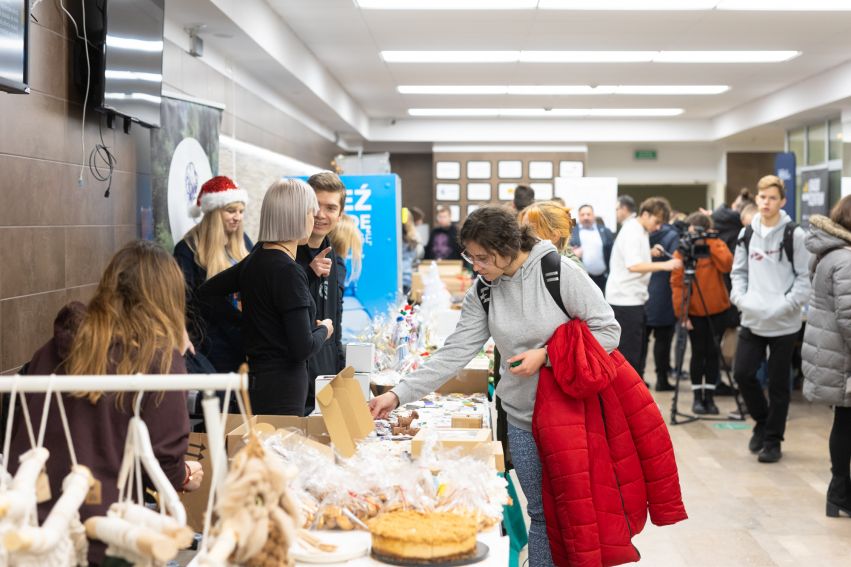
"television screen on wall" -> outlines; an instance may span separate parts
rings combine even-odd
[[[86,0],[86,32],[89,42],[89,62],[77,56],[76,81],[82,89],[86,85],[85,76],[90,76],[89,95],[93,105],[106,113],[120,116],[149,127],[158,127],[160,123],[160,108],[162,84],[164,10],[164,0]]]
[[[29,4],[28,0],[0,0],[0,90],[19,93],[29,93],[28,78],[27,57]]]

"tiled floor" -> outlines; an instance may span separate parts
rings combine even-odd
[[[678,525],[661,528],[649,524],[633,541],[643,557],[641,563],[654,567],[846,567],[851,566],[851,518],[834,519],[825,517],[825,495],[830,476],[829,468],[828,439],[833,415],[829,408],[808,403],[797,391],[792,399],[782,459],[778,464],[761,464],[747,449],[753,422],[719,422],[701,421],[669,427],[676,454],[685,504],[690,518]],[[653,393],[668,424],[670,420],[672,393]],[[689,384],[681,385],[680,411],[690,412],[692,397]],[[732,397],[718,397],[717,401],[723,416],[736,408]],[[646,374],[652,382],[655,372],[651,367]],[[521,565],[526,558],[524,549]]]
[[[697,422],[669,427],[676,452],[684,498],[690,519],[676,526],[663,528],[649,526],[635,541],[646,563],[655,566],[753,566],[851,566],[851,518],[830,519],[825,516],[825,494],[829,478],[828,437],[832,420],[830,408],[808,404],[797,391],[793,396],[781,462],[774,464],[761,464],[747,449],[751,423],[744,429],[727,429],[742,423]],[[672,394],[654,394],[668,420]],[[732,398],[719,398],[719,405],[723,412],[733,409]],[[682,396],[682,409],[689,409],[692,395],[688,392]]]

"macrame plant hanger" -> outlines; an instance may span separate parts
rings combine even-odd
[[[83,527],[80,521],[79,510],[94,483],[91,471],[77,461],[61,394],[55,391],[56,400],[71,461],[71,470],[62,482],[62,491],[42,525],[37,526],[37,505],[31,499],[24,513],[24,521],[6,530],[3,536],[3,546],[7,554],[8,565],[19,567],[64,567],[88,564],[87,557],[88,546]],[[24,472],[22,490],[31,491],[28,498],[37,497],[37,491],[46,489],[48,480],[42,470],[49,455],[43,444],[51,400],[52,380],[46,392],[42,417],[37,441],[33,442],[32,425],[25,398],[21,394],[22,410],[33,449],[21,456],[21,464],[16,479]],[[14,409],[14,393],[10,405],[9,420],[4,448],[4,460],[9,452],[11,425]],[[41,468],[36,472],[35,491],[31,484],[31,476],[40,463]]]
[[[248,433],[248,443],[234,458],[223,484],[214,484],[211,490],[207,510],[202,548],[189,567],[226,567],[230,565],[242,565],[248,567],[291,566],[293,562],[288,549],[294,541],[300,524],[298,508],[289,495],[288,483],[295,474],[279,460],[265,451],[254,426],[247,391],[243,389],[237,399],[241,414]],[[210,527],[214,495],[216,499],[215,509],[218,517],[214,527]],[[216,483],[223,479],[213,478]]]
[[[176,491],[160,466],[153,450],[147,426],[141,417],[141,403],[144,392],[139,391],[135,397],[134,414],[129,423],[124,453],[118,479],[119,495],[118,501],[110,506],[106,516],[96,516],[88,519],[85,523],[87,533],[90,538],[102,541],[108,545],[107,555],[125,560],[139,567],[160,567],[175,558],[179,550],[187,547],[192,543],[193,532],[186,524],[186,512]],[[160,512],[149,509],[144,502],[143,469],[157,491]]]

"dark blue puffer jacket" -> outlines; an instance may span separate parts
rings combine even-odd
[[[674,325],[676,321],[672,301],[672,292],[670,284],[670,273],[665,271],[652,273],[648,288],[649,298],[645,306],[647,326],[669,326]],[[677,231],[670,224],[665,224],[657,231],[649,235],[649,240],[651,248],[660,243],[665,250],[672,254],[677,249],[679,238]],[[653,258],[653,261],[666,261],[670,258],[664,257]]]

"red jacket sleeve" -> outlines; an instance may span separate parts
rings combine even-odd
[[[174,487],[178,490],[182,488],[186,473],[184,458],[188,448],[189,428],[189,419],[185,392],[173,391],[160,394],[148,393],[143,401],[141,415],[148,429],[153,449],[162,469]],[[186,374],[186,368],[182,356],[174,350],[170,374]]]

